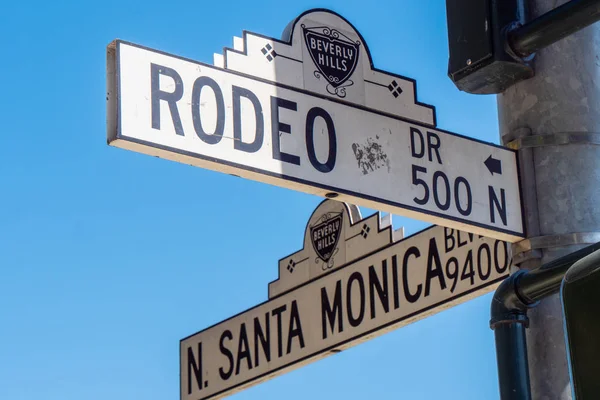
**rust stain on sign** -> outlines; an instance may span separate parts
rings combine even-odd
[[[353,151],[358,163],[358,167],[361,169],[363,174],[365,175],[382,167],[387,167],[388,173],[390,169],[388,156],[384,153],[383,148],[379,142],[377,142],[380,136],[376,136],[376,139],[368,138],[364,144],[353,143],[352,146]]]

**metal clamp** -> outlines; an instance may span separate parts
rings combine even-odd
[[[506,143],[506,147],[516,150],[524,148],[530,148],[548,146],[552,146],[572,144],[583,144],[600,145],[600,133],[590,132],[560,132],[560,133],[524,136],[517,138]]]
[[[513,244],[512,246],[513,262],[516,265],[530,259],[542,257],[541,249],[574,245],[585,244],[594,244],[600,241],[600,232],[582,232],[557,235],[551,235],[532,237]]]

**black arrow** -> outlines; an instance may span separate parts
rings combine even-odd
[[[501,175],[502,173],[502,169],[501,160],[493,158],[491,154],[486,160],[484,163],[492,175],[493,177],[494,173],[496,173]]]

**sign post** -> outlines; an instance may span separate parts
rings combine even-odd
[[[516,152],[436,128],[435,108],[416,101],[416,84],[414,80],[375,68],[365,40],[351,24],[340,16],[327,10],[311,10],[301,15],[287,27],[281,40],[247,32],[240,38],[234,38],[234,47],[215,57],[213,66],[121,41],[108,45],[108,141],[110,145],[287,188],[343,201],[511,242],[519,241],[524,236]]]
[[[362,220],[357,207],[325,199],[309,219],[305,232],[303,249],[279,261],[279,278],[270,284],[268,301],[182,340],[180,344],[181,400],[198,400],[220,398],[297,368],[491,291],[508,275],[511,262],[507,242],[436,226],[399,241],[398,232],[392,232],[391,220],[383,221],[378,213]]]

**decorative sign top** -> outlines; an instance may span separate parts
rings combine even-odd
[[[279,279],[269,284],[269,299],[280,295],[322,275],[391,244],[403,238],[403,227],[396,231],[392,231],[392,215],[388,214],[382,218],[378,212],[362,220],[358,207],[340,202],[324,200],[315,210],[308,222],[305,232],[303,249],[279,261]]]
[[[234,48],[225,48],[223,55],[215,54],[213,62],[216,66],[298,89],[302,89],[320,95],[342,100],[371,109],[403,117],[432,126],[436,126],[435,111],[433,106],[423,104],[416,101],[416,82],[412,79],[376,69],[373,64],[367,44],[362,36],[346,19],[329,10],[318,9],[305,12],[287,26],[280,40],[245,31],[242,38],[234,37]]]

